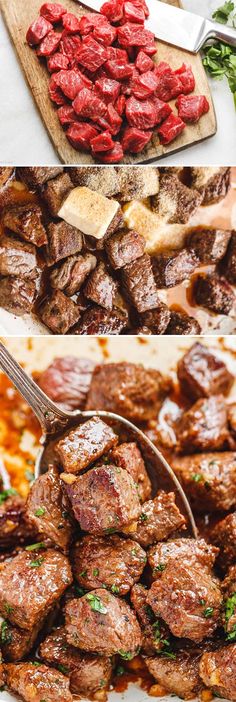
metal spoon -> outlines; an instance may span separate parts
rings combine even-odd
[[[77,426],[96,415],[106,421],[118,435],[121,441],[135,441],[141,450],[152,485],[152,497],[156,494],[157,490],[162,488],[166,491],[174,491],[177,505],[187,520],[187,530],[183,533],[187,536],[197,537],[197,529],[192,512],[184,492],[172,469],[160,452],[143,432],[126,419],[111,412],[103,411],[83,411],[65,412],[56,405],[25,372],[1,342],[0,344],[0,367],[9,378],[34,412],[40,423],[42,430],[42,436],[40,441],[42,445],[37,458],[35,468],[35,474],[36,478],[46,471],[48,466],[54,459],[54,446],[63,435],[67,434],[71,428]]]

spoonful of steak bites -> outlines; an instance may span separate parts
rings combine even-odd
[[[67,553],[73,536],[74,523],[84,531],[97,536],[102,536],[116,532],[130,535],[144,547],[180,531],[183,536],[197,536],[197,530],[188,501],[174,473],[163,456],[144,433],[127,419],[109,411],[66,411],[58,407],[24,371],[4,346],[0,343],[0,367],[10,379],[37,416],[42,428],[41,448],[35,466],[36,479],[32,486],[28,500],[28,513],[38,532],[48,536],[50,544],[57,545]]]

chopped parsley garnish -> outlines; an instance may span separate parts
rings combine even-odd
[[[101,614],[107,614],[107,609],[106,607],[98,596],[93,594],[94,593],[88,593],[86,596],[86,598],[89,602],[92,611],[97,612]]]
[[[214,608],[212,607],[207,607],[203,612],[203,616],[206,618],[210,618],[212,615],[214,611]]]
[[[99,576],[99,569],[98,568],[94,568],[93,571],[93,576],[95,577]]]
[[[1,629],[1,641],[3,644],[7,644],[11,643],[12,639],[12,635],[10,631],[9,630],[8,624],[5,620],[2,622]]]
[[[236,611],[236,591],[233,595],[228,598],[225,603],[225,619],[227,623],[232,616],[233,616]]]
[[[196,473],[192,475],[192,480],[197,483],[201,481],[202,479],[202,475],[200,473]]]
[[[236,624],[235,624],[230,632],[227,634],[226,639],[226,640],[231,641],[236,641]]]
[[[33,661],[32,664],[33,665],[36,667],[39,667],[43,664],[39,661]]]
[[[148,519],[148,517],[146,513],[142,512],[139,519],[140,519],[141,522],[146,522]]]
[[[234,2],[231,0],[227,0],[224,4],[224,5],[220,7],[212,14],[212,18],[216,20],[216,21],[220,23],[225,24],[227,23],[229,19],[231,14],[235,9]],[[236,21],[235,23],[235,28],[236,26]]]
[[[161,572],[165,570],[166,566],[166,564],[162,563],[161,562],[158,566],[154,567],[153,571],[153,575],[154,575],[158,572]]]
[[[120,591],[118,586],[114,584],[111,587],[111,592],[114,594],[119,594],[119,590]]]
[[[208,44],[207,42],[204,48],[204,56],[203,63],[211,77],[217,80],[221,80],[225,77],[227,78],[229,87],[233,95],[235,106],[236,108],[236,49],[228,44],[223,43],[219,41],[215,41]],[[228,0],[213,13],[213,18],[223,24],[228,24],[235,28],[236,26],[236,7],[234,1]]]
[[[36,550],[44,548],[46,548],[45,543],[43,542],[40,542],[33,544],[26,547],[25,550],[30,552]]]
[[[40,507],[35,511],[34,515],[35,513],[35,516],[39,517],[44,515],[46,511],[45,507]]]
[[[128,660],[128,661],[132,659],[133,657],[133,653],[129,651],[127,652],[122,649],[121,649],[117,651],[119,652],[118,653],[124,660]]]
[[[6,612],[8,615],[12,613],[14,611],[14,607],[10,606],[9,604],[5,603],[4,606],[4,608]]]
[[[34,482],[35,478],[35,476],[33,472],[27,469],[25,472],[25,477],[30,483]]]
[[[12,488],[10,488],[5,490],[0,493],[0,505],[5,501],[6,501],[8,497],[18,494],[16,490]]]
[[[87,570],[83,570],[83,571],[79,573],[79,577],[86,579],[88,575],[88,574]]]
[[[116,529],[113,527],[111,528],[107,528],[105,531],[106,534],[109,535],[115,533]]]
[[[206,603],[205,599],[200,599],[199,603],[200,601],[200,605],[204,606]]]
[[[58,670],[62,673],[66,675],[69,673],[69,669],[65,666],[60,664],[58,666]]]
[[[122,676],[125,672],[125,671],[124,667],[120,665],[119,667],[118,665],[115,671],[115,675],[119,677],[120,676]]]
[[[104,687],[105,687],[106,683],[106,680],[105,679],[101,679],[99,683],[99,689],[100,689]]]
[[[44,560],[44,557],[39,557],[39,558],[35,560],[30,562],[30,567],[40,567],[42,564]]]
[[[85,595],[85,590],[77,585],[75,585],[75,593],[77,597],[83,597],[81,596]]]
[[[170,648],[170,642],[166,639],[162,638],[160,623],[158,619],[152,624],[153,632],[153,634],[154,640],[160,644],[161,644],[161,648],[160,650],[156,650],[156,655],[162,656],[167,658],[174,659],[176,658],[176,654],[171,651]]]
[[[137,554],[137,548],[132,548],[131,550],[131,554],[134,556],[138,555]]]

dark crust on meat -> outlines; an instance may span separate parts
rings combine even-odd
[[[234,381],[234,378],[227,368],[226,364],[204,346],[197,341],[184,355],[177,364],[177,373],[181,388],[185,392],[187,396],[196,399],[203,397],[207,397],[211,395],[221,394],[226,395],[231,388]]]
[[[29,521],[38,532],[43,535],[43,540],[49,543],[47,544],[57,547],[67,554],[72,539],[73,531],[73,526],[68,511],[68,505],[64,495],[60,484],[59,475],[55,467],[51,467],[46,473],[42,475],[32,484],[27,501],[27,514]],[[38,513],[43,509],[43,515]]]
[[[236,495],[235,491],[236,477],[236,453],[227,451],[221,452],[201,453],[194,455],[175,458],[171,462],[172,467],[177,476],[191,503],[193,509],[196,513],[213,512],[220,512],[231,509],[236,506]]]
[[[86,468],[117,444],[118,438],[112,429],[100,418],[95,416],[88,420],[77,428],[73,429],[70,433],[60,440],[56,446],[56,452],[59,458],[60,463],[65,471],[72,473],[77,473]]]
[[[142,506],[142,513],[138,522],[137,530],[132,537],[136,540],[145,548],[157,541],[165,540],[174,532],[176,532],[180,529],[185,528],[186,521],[184,516],[180,512],[175,502],[175,497],[174,493],[165,493],[164,491],[160,491],[158,495],[152,500],[145,502]]]
[[[202,202],[203,196],[196,190],[189,188],[182,183],[177,176],[168,173],[161,175],[161,179],[159,192],[151,200],[153,210],[166,219],[170,223],[186,223]]]

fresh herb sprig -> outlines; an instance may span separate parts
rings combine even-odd
[[[203,49],[204,56],[203,60],[203,64],[211,77],[216,80],[222,80],[224,77],[227,78],[229,87],[233,95],[234,102],[236,110],[236,49],[231,46],[218,41],[211,42],[210,44],[207,43]],[[222,24],[228,24],[236,28],[236,9],[235,2],[228,0],[215,11],[211,17]]]

